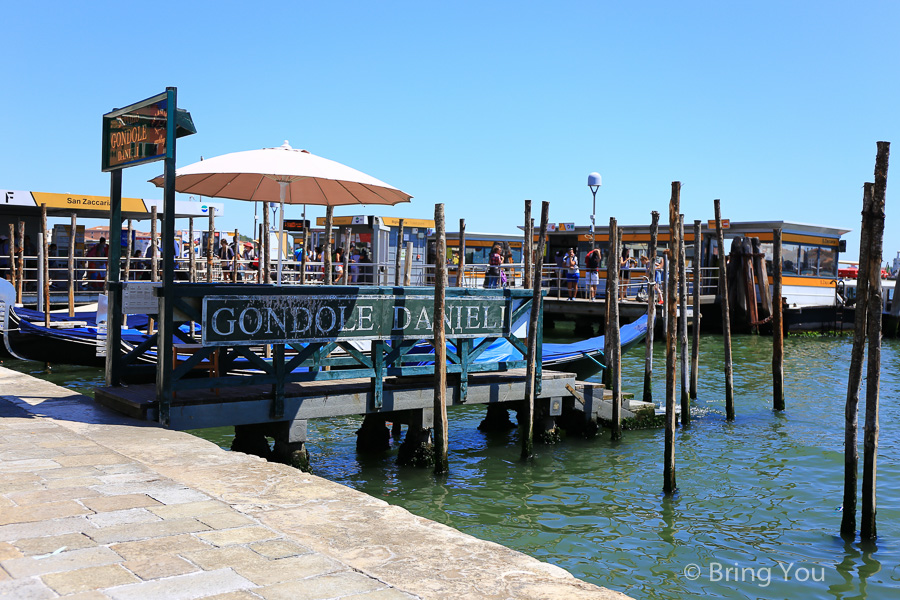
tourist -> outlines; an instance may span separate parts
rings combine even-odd
[[[568,300],[573,301],[577,294],[577,288],[580,275],[577,255],[575,253],[574,248],[569,248],[568,252],[565,256],[563,260],[566,271],[566,279],[568,291]]]
[[[589,301],[595,301],[596,293],[596,289],[599,283],[599,269],[601,262],[601,253],[598,248],[594,248],[586,256],[587,285],[589,292]]]
[[[503,262],[501,246],[496,243],[493,247],[489,256],[488,267],[486,273],[484,287],[487,288],[498,288],[500,281],[500,266]]]

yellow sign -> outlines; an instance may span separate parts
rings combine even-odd
[[[92,196],[37,192],[31,192],[37,205],[46,204],[47,208],[61,208],[103,210],[108,211],[110,207],[110,198],[105,196]],[[122,198],[122,212],[148,213],[147,209],[142,199],[134,198]]]
[[[730,219],[721,219],[722,229],[730,229]],[[708,220],[708,225],[709,229],[716,229],[716,220]]]

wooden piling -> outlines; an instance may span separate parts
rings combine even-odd
[[[869,259],[872,206],[874,199],[874,183],[865,183],[864,188],[862,217],[860,232],[859,271],[857,277],[857,299],[855,307],[854,337],[851,347],[847,396],[845,407],[844,474],[844,490],[842,508],[841,536],[847,539],[855,539],[856,535],[857,486],[858,480],[858,432],[859,400],[861,385],[867,326],[869,296],[868,292],[870,263]]]
[[[687,297],[686,252],[684,238],[684,215],[679,213],[678,232],[677,230],[679,251],[678,260],[678,273],[679,307],[678,324],[680,359],[680,379],[681,419],[682,427],[690,424],[690,413],[689,380],[687,318]]]
[[[303,235],[303,249],[301,257],[300,273],[301,271],[300,281],[301,285],[306,285],[307,263],[310,249],[309,238],[309,228],[304,220]]]
[[[233,234],[233,246],[232,271],[232,282],[237,283],[239,279],[238,274],[240,265],[239,260],[240,255],[239,240],[239,232],[236,227]]]
[[[40,227],[41,225],[40,238],[42,255],[40,268],[42,273],[42,288],[44,320],[44,326],[50,328],[50,286],[49,263],[49,239],[47,235],[47,211],[46,204],[42,203],[40,208],[41,212],[40,217]]]
[[[663,300],[662,305],[667,308],[669,293],[668,282],[671,274],[670,269],[671,248],[668,248],[663,251],[663,259],[662,263],[663,273],[663,281],[662,292]],[[663,336],[667,335],[668,320],[663,313],[661,327]],[[672,235],[670,230],[670,239]]]
[[[650,268],[648,276],[649,283],[647,321],[647,332],[645,340],[645,367],[643,391],[643,402],[653,402],[652,396],[653,348],[657,299],[656,278],[656,266],[658,233],[659,211],[651,211],[650,238],[648,252]]]
[[[342,269],[343,267],[343,279],[342,284],[346,285],[350,285],[350,275],[349,271],[350,259],[351,233],[351,229],[347,226],[344,230],[344,240],[342,256],[343,260]]]
[[[403,247],[404,219],[399,219],[397,238],[397,242],[395,254],[394,286],[400,286],[402,281],[401,262],[401,250]],[[437,262],[443,260],[446,264],[446,256],[438,255]]]
[[[192,283],[196,282],[196,258],[193,241],[194,239],[194,217],[189,217],[189,242],[188,246],[189,252],[188,251],[189,265],[189,281]],[[131,226],[131,220],[129,220],[129,229]],[[131,234],[129,234],[129,241],[131,237]]]
[[[24,221],[18,221],[18,237],[19,241],[18,246],[20,250],[19,252],[18,261],[17,302],[21,304],[23,300],[23,284],[25,276],[24,271],[24,265],[25,245],[24,241],[25,231],[25,225]]]
[[[676,317],[678,298],[678,271],[676,266],[674,274],[670,271],[667,284],[666,325],[666,406],[665,429],[664,474],[664,495],[674,495],[676,488],[676,476],[674,442],[676,424],[675,403],[676,355],[676,342],[677,330]],[[669,209],[670,256],[677,261],[680,251],[679,246],[680,182],[671,183],[672,187]]]
[[[263,230],[261,240],[264,256],[260,263],[262,270],[263,283],[268,284],[272,281],[270,272],[271,262],[271,238],[270,233],[271,229],[269,217],[268,202],[262,202],[263,222]],[[330,228],[327,232],[330,237]]]
[[[773,333],[773,410],[781,411],[785,410],[784,380],[784,362],[782,298],[782,229],[778,228],[773,231],[773,296],[772,311]]]
[[[215,208],[211,206],[209,207],[208,228],[207,251],[207,283],[213,283],[213,273],[215,246],[214,236],[215,232]]]
[[[873,540],[877,537],[876,516],[876,481],[879,427],[879,408],[882,308],[881,268],[885,217],[885,198],[890,146],[889,142],[879,141],[877,145],[872,211],[872,245],[869,258],[869,300],[867,310],[868,360],[866,380],[866,408],[863,446],[864,450],[860,536],[862,540]]]
[[[610,249],[610,256],[615,258],[615,262],[611,262],[608,267],[607,312],[605,355],[607,364],[607,369],[610,373],[609,381],[612,394],[611,439],[616,440],[621,439],[622,432],[621,425],[621,370],[620,361],[621,349],[619,343],[620,336],[619,321],[619,252],[621,232],[617,225],[617,220],[612,216],[609,221]]]
[[[443,258],[446,254],[446,237],[443,204],[435,204],[435,229],[438,259],[435,263],[435,280],[433,330],[434,336],[433,345],[435,349],[434,405],[435,421],[434,426],[435,474],[441,475],[449,472],[448,447],[448,426],[446,396],[447,381],[446,364],[445,309],[445,289],[447,285],[447,275],[446,262]],[[399,257],[399,243],[397,250]]]
[[[124,282],[130,281],[131,257],[133,250],[132,236],[133,234],[133,220],[128,218],[127,223],[126,253],[124,271]]]
[[[332,285],[332,261],[331,254],[332,242],[331,242],[333,223],[333,206],[330,205],[326,207],[325,228],[325,240],[323,250],[324,274],[324,285]]]
[[[412,255],[413,253],[413,242],[409,241],[406,244],[406,250],[404,262],[404,269],[403,286],[411,286]],[[449,273],[448,275],[448,283],[449,281]]]
[[[531,214],[532,201],[526,198],[524,212],[524,230],[522,251],[524,272],[523,275],[523,288],[528,289],[532,287],[531,283],[532,271],[532,262],[533,256],[532,252],[533,244],[533,230]]]
[[[75,316],[74,304],[75,282],[75,257],[77,216],[73,213],[70,219],[70,232],[68,249],[68,314],[71,318]]]
[[[459,226],[459,263],[457,267],[457,272],[456,287],[465,287],[466,244],[465,227],[465,219],[460,219]]]
[[[765,255],[761,250],[760,238],[756,237],[751,237],[751,243],[752,247],[753,271],[756,277],[757,286],[759,290],[759,299],[762,311],[758,319],[763,320],[771,317],[773,313],[772,302],[768,281],[768,275],[766,266]]]
[[[696,399],[698,394],[699,358],[701,312],[700,307],[700,300],[702,284],[702,271],[701,267],[702,243],[701,220],[694,220],[694,227],[693,291],[692,314],[692,335],[691,358],[690,388],[689,393],[691,399]]]
[[[720,200],[715,198],[714,202],[719,262],[719,285],[721,297],[722,327],[724,340],[725,386],[726,420],[731,421],[735,419],[734,406],[732,350],[731,337],[730,311],[726,275],[726,258],[720,206]]]
[[[13,223],[9,223],[9,270],[10,282],[14,289],[17,288],[17,279],[18,281],[16,265],[16,248],[17,248],[15,232],[15,227]]]
[[[535,398],[537,386],[536,362],[540,359],[536,356],[537,338],[539,334],[541,306],[542,299],[541,288],[542,279],[540,275],[542,268],[543,257],[549,219],[549,202],[543,201],[542,205],[540,235],[533,268],[532,287],[533,292],[526,344],[526,371],[525,408],[522,412],[522,418],[519,424],[522,443],[522,451],[521,456],[523,460],[533,457],[533,440],[535,404]]]

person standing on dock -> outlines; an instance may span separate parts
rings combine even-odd
[[[485,282],[485,288],[496,288],[499,286],[500,278],[500,266],[503,262],[501,245],[495,244],[492,249],[489,259],[489,264],[486,275]]]
[[[594,302],[596,295],[596,289],[599,283],[599,269],[601,261],[601,253],[598,248],[594,248],[586,255],[587,286],[589,290],[589,301]]]
[[[568,252],[564,259],[564,264],[566,268],[566,276],[568,292],[568,300],[574,300],[577,292],[577,288],[579,277],[578,259],[573,248],[569,248]]]

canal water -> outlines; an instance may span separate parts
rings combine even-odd
[[[692,426],[676,431],[677,496],[662,497],[663,430],[626,431],[623,440],[614,443],[605,432],[596,440],[566,439],[556,446],[541,446],[534,461],[520,462],[517,432],[485,434],[477,430],[484,408],[464,407],[450,411],[450,475],[439,479],[426,470],[396,467],[396,446],[380,458],[356,455],[354,435],[362,420],[357,417],[310,422],[310,449],[314,473],[404,507],[414,513],[563,567],[582,579],[643,599],[720,598],[896,598],[900,579],[900,343],[885,339],[882,355],[881,432],[878,464],[878,539],[875,544],[846,543],[838,536],[843,482],[843,417],[850,346],[850,337],[791,337],[785,340],[786,411],[778,415],[771,410],[771,337],[740,336],[734,339],[736,421],[725,422],[722,337],[706,335],[701,339],[699,399],[694,403]],[[49,376],[35,363],[6,362],[6,366],[46,377],[83,391],[103,381],[98,370],[58,367]],[[640,396],[643,377],[643,347],[623,356],[624,389]],[[664,349],[657,345],[654,400],[664,402]],[[223,429],[194,432],[228,448],[232,431]],[[556,329],[553,335],[570,340],[570,331]]]

